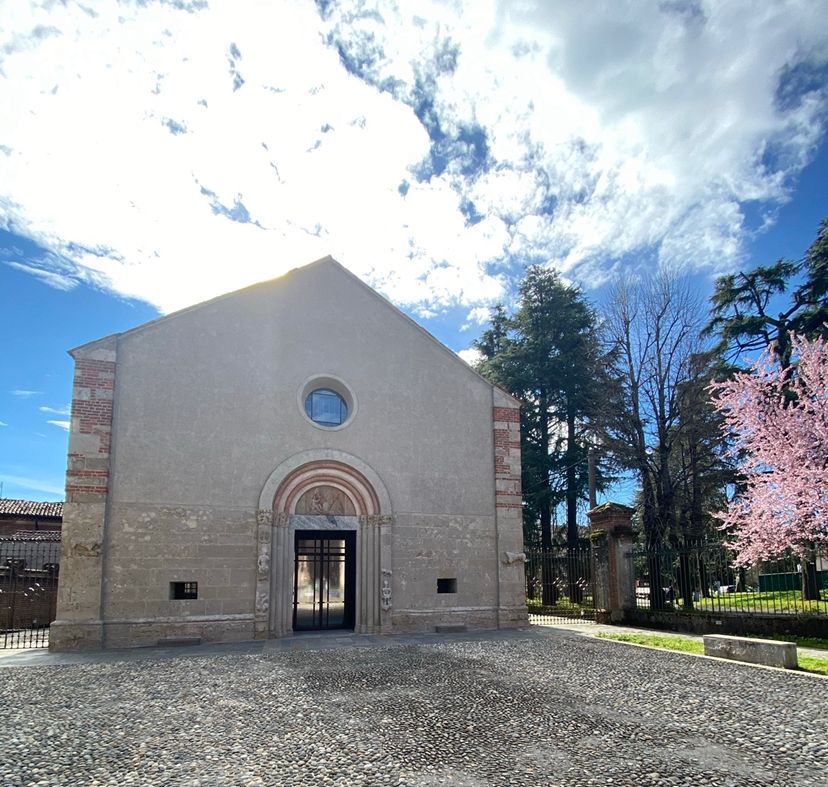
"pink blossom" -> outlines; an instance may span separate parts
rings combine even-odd
[[[780,367],[774,346],[769,347],[749,371],[737,374],[732,380],[710,386],[716,392],[715,405],[724,414],[725,428],[733,439],[731,453],[739,464],[746,482],[727,509],[716,515],[722,520],[724,529],[731,533],[739,564],[746,565],[779,555],[789,549],[804,554],[811,549],[828,543],[828,346],[822,338],[811,340],[791,335],[796,363],[786,370]]]

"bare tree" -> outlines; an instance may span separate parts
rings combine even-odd
[[[686,444],[682,411],[688,389],[698,378],[698,360],[703,350],[699,336],[706,311],[686,280],[670,272],[662,272],[648,280],[622,279],[613,284],[604,313],[604,333],[615,383],[604,414],[609,446],[621,465],[635,471],[641,486],[641,520],[648,549],[658,549],[680,530],[678,498],[681,488],[679,453]],[[665,600],[658,560],[650,565],[651,603],[654,608],[663,607]]]

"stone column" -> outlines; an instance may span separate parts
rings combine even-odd
[[[271,570],[273,531],[273,512],[269,510],[257,510],[257,565],[254,628],[254,635],[256,639],[263,639],[268,637],[270,630],[271,582]]]
[[[633,547],[634,535],[631,522],[634,509],[620,504],[610,502],[589,510],[588,515],[592,529],[593,569],[596,611],[600,622],[622,622],[626,611],[635,608],[634,576],[627,555]]]
[[[117,347],[116,335],[71,351],[75,364],[62,536],[62,548],[56,619],[50,627],[50,650],[96,649],[103,646],[103,589],[105,565],[105,527],[109,478]]]
[[[279,637],[292,634],[292,611],[291,604],[293,592],[294,558],[294,546],[291,538],[292,532],[289,526],[289,515],[285,513],[278,513],[273,516],[271,543],[272,566],[270,584],[271,589],[270,600],[270,636]]]
[[[373,573],[375,546],[375,534],[374,517],[360,516],[359,521],[360,525],[358,534],[359,552],[356,569],[359,582],[356,633],[374,633],[374,613],[375,591],[373,579]]]
[[[392,548],[392,516],[378,516],[378,528],[379,586],[379,596],[378,600],[380,613],[379,618],[379,632],[389,634],[392,630],[393,588],[393,573],[391,564]]]
[[[392,518],[387,515],[359,516],[359,551],[357,563],[358,588],[357,595],[357,612],[356,633],[375,633],[391,631],[392,588],[392,570],[390,564],[390,530]]]

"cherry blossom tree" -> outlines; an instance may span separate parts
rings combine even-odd
[[[718,516],[732,535],[738,565],[748,565],[792,550],[803,558],[803,563],[812,565],[815,550],[828,544],[828,344],[823,337],[810,339],[791,334],[793,364],[781,364],[775,344],[770,345],[748,371],[737,374],[730,380],[712,385],[716,406],[724,415],[725,427],[733,440],[731,452],[739,464],[745,480],[737,496]]]

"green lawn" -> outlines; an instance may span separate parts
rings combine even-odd
[[[794,642],[801,647],[824,650],[828,650],[828,639],[817,638],[813,637],[800,637],[789,635],[774,635],[772,639]]]
[[[790,614],[803,613],[828,613],[828,604],[827,600],[817,601],[803,601],[801,591],[795,590],[787,591],[729,593],[702,599],[694,603],[694,607],[699,610],[762,612]],[[827,592],[822,591],[823,599]]]
[[[631,643],[636,644],[699,655],[704,655],[704,645],[702,640],[656,634],[603,634],[598,634],[599,638]],[[799,655],[798,658],[799,670],[824,675],[828,675],[828,659]],[[816,647],[815,645],[809,644],[804,640],[794,640],[803,646]],[[824,644],[826,640],[815,640]]]
[[[549,606],[544,606],[540,598],[532,599],[527,599],[527,606],[530,614],[543,614],[547,612],[551,614],[557,611],[568,611],[593,610],[593,604],[591,595],[585,595],[581,604],[571,602],[567,596],[560,596],[556,604]]]

